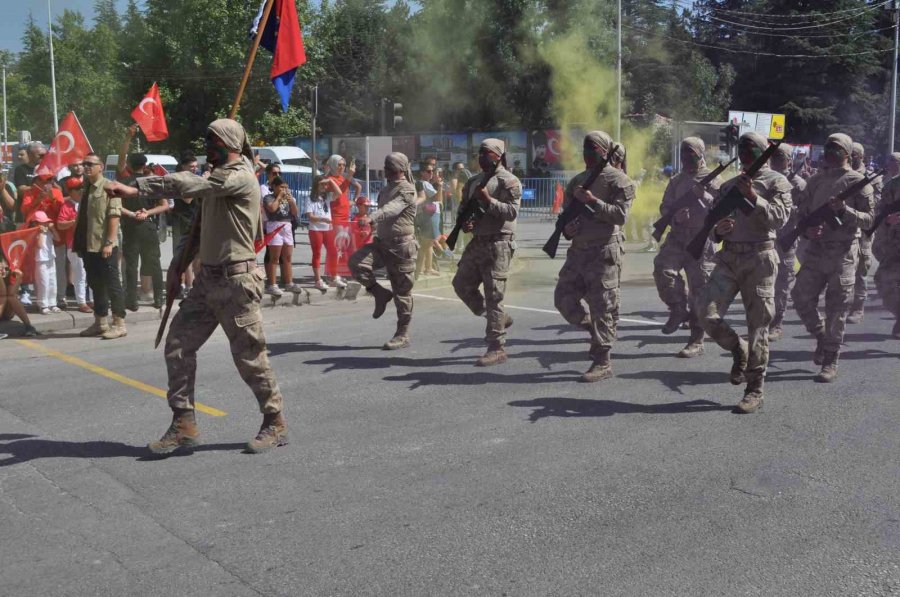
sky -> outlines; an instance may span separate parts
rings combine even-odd
[[[47,24],[47,0],[0,0],[0,49],[16,52],[21,51],[22,32],[27,21],[29,13],[33,14],[39,25],[46,30]],[[54,14],[54,20],[66,8],[80,12],[86,17],[86,21],[90,24],[94,0],[50,0],[51,9]],[[117,0],[117,8],[123,12],[127,4],[127,0]]]

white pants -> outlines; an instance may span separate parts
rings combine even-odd
[[[55,260],[47,260],[45,261],[36,261],[35,281],[36,289],[36,303],[40,309],[50,308],[56,306],[56,296],[57,292],[56,283],[56,273]]]
[[[64,301],[70,274],[75,291],[76,300],[78,305],[83,305],[87,303],[89,291],[86,282],[86,274],[82,259],[72,250],[63,245],[55,247],[56,253],[56,264],[57,304],[61,304]]]

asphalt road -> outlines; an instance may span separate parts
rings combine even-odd
[[[127,338],[112,343],[57,333],[32,342],[1,341],[0,450],[0,595],[883,595],[900,593],[900,471],[898,467],[898,341],[891,339],[885,311],[871,308],[863,324],[850,327],[837,384],[812,383],[811,340],[791,311],[785,340],[773,345],[764,411],[744,417],[730,412],[743,391],[727,384],[730,356],[709,343],[705,356],[687,361],[674,358],[687,332],[665,337],[657,331],[665,315],[649,279],[649,255],[628,255],[614,379],[592,385],[577,382],[588,365],[585,333],[569,328],[552,307],[553,276],[562,263],[538,255],[544,229],[526,229],[507,301],[516,324],[510,329],[507,364],[486,370],[471,366],[483,349],[483,322],[468,313],[446,284],[418,291],[411,348],[389,354],[378,349],[393,331],[392,312],[376,322],[370,318],[371,300],[322,302],[293,308],[264,309],[272,363],[285,396],[292,444],[260,457],[241,453],[260,423],[254,400],[235,372],[223,334],[217,332],[200,354],[197,396],[211,414],[198,415],[204,444],[195,454],[149,459],[143,446],[163,433],[171,416],[159,394],[166,382],[162,354],[151,349],[155,322],[133,324]]]

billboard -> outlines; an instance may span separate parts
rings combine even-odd
[[[733,111],[729,111],[728,122],[739,125],[740,131],[740,135],[753,130],[769,139],[783,139],[785,132],[786,118],[784,114],[779,114]]]
[[[460,161],[468,165],[468,134],[430,134],[419,136],[418,160],[432,156],[436,157],[439,165],[451,164]]]
[[[316,158],[320,165],[322,161],[330,156],[331,152],[331,139],[327,137],[317,137],[316,142]],[[294,145],[300,148],[312,158],[312,142],[310,137],[298,137],[294,139]]]
[[[417,155],[417,140],[416,136],[394,136],[392,142],[392,150],[395,152],[399,152],[404,154],[412,160],[415,160]]]

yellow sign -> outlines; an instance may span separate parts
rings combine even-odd
[[[768,137],[776,140],[783,139],[785,134],[785,114],[772,114],[772,115]]]

